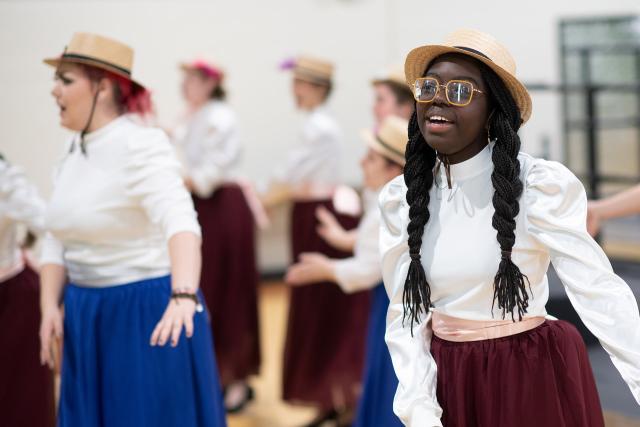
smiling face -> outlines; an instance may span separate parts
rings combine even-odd
[[[445,85],[451,80],[463,80],[471,82],[475,88],[483,92],[483,94],[475,92],[470,104],[463,107],[453,106],[447,100],[444,87],[441,87],[433,101],[428,103],[417,103],[416,112],[420,130],[424,138],[431,147],[440,153],[449,156],[450,163],[456,163],[471,157],[482,150],[487,145],[487,135],[486,126],[490,113],[490,101],[488,89],[483,80],[479,63],[468,57],[458,54],[446,54],[433,61],[428,67],[425,77],[434,77],[440,85]]]

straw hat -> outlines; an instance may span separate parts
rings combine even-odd
[[[184,62],[180,63],[180,68],[184,71],[199,70],[208,76],[214,78],[221,81],[224,77],[224,71],[212,61],[206,58],[199,57],[189,62]]]
[[[325,60],[308,56],[299,56],[293,59],[285,61],[281,66],[282,69],[291,69],[296,79],[297,78],[309,82],[317,84],[329,85],[331,82],[333,77],[334,67],[333,63]]]
[[[412,86],[417,78],[422,77],[428,65],[436,58],[447,53],[458,53],[472,57],[484,63],[490,68],[501,78],[512,95],[520,111],[523,124],[529,119],[532,111],[532,101],[526,88],[516,77],[516,62],[507,49],[492,36],[475,30],[461,29],[449,35],[442,44],[421,46],[410,51],[406,58],[405,67],[406,82]]]
[[[43,62],[54,67],[58,67],[62,63],[72,63],[83,64],[106,70],[112,73],[125,78],[141,88],[145,87],[131,77],[134,52],[132,48],[125,44],[115,40],[95,34],[85,33],[75,33],[62,55],[58,57],[44,59]]]
[[[401,64],[397,64],[388,68],[385,72],[378,75],[372,80],[372,84],[374,85],[382,83],[391,82],[401,85],[406,85],[405,73],[403,68]]]
[[[389,159],[403,166],[405,165],[405,151],[408,140],[408,121],[399,117],[393,116],[388,116],[382,123],[379,128],[375,133],[367,129],[362,131],[362,137],[372,149]]]

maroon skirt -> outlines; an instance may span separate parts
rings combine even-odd
[[[322,282],[300,287],[291,288],[287,335],[284,355],[283,378],[283,398],[289,402],[314,404],[323,409],[345,406],[354,406],[360,391],[369,308],[370,292],[361,292],[349,295],[344,293],[335,283]],[[314,202],[296,202],[293,207],[291,228],[293,260],[297,259],[302,252],[320,252],[332,258],[343,258],[350,255],[330,247],[317,233],[316,209],[322,205],[334,212],[331,202]],[[352,229],[357,225],[358,219],[348,216],[336,215],[343,228]]]
[[[574,326],[564,321],[547,321],[541,325],[529,331],[502,338],[469,342],[449,342],[434,336],[430,347],[437,365],[437,398],[443,409],[442,421],[445,427],[483,427],[506,426],[531,427],[547,426],[552,427],[604,427],[603,414],[587,352],[582,338]]]
[[[40,347],[39,338],[40,315],[39,302],[39,279],[34,271],[27,267],[22,272],[0,284],[0,424],[4,426],[19,427],[47,427],[55,425],[54,383],[52,371],[40,365],[39,354]]]
[[[203,199],[193,195],[194,204],[202,230],[202,269],[200,286],[210,313],[212,331],[221,383],[225,386],[235,381],[243,381],[250,375],[258,373],[260,362],[260,350],[257,299],[258,275],[256,262],[255,241],[255,227],[252,214],[240,188],[235,185],[226,185],[216,190],[210,198]]]

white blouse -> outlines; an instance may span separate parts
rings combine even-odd
[[[324,106],[320,106],[309,113],[304,122],[300,138],[300,143],[288,154],[286,166],[278,175],[279,180],[286,183],[295,188],[307,184],[311,184],[331,186],[341,183],[340,176],[343,142],[342,132],[337,122]]]
[[[170,270],[167,240],[176,233],[185,231],[200,235],[200,230],[191,198],[182,181],[179,162],[165,133],[159,129],[144,127],[123,116],[86,136],[86,155],[77,147],[65,157],[58,168],[53,191],[47,210],[46,225],[48,232],[44,242],[41,262],[64,265],[72,282],[89,286],[108,286],[127,283],[168,274]]]
[[[636,400],[640,403],[640,317],[635,297],[624,281],[614,274],[606,255],[586,231],[587,200],[583,186],[577,178],[561,164],[534,158],[521,152],[519,158],[524,189],[520,202],[521,209],[516,219],[516,239],[512,259],[529,279],[532,291],[529,301],[528,316],[545,316],[549,291],[546,273],[550,262],[554,265],[572,304],[584,323],[600,341],[631,390]],[[430,194],[429,210],[432,215],[425,228],[422,249],[422,261],[431,290],[433,310],[459,318],[477,320],[502,319],[497,307],[492,315],[493,281],[500,259],[500,250],[491,221],[493,215],[491,174],[493,169],[490,145],[472,159],[451,166],[453,189],[448,189],[442,167]],[[408,323],[403,327],[403,288],[410,261],[407,239],[408,207],[405,197],[407,190],[402,176],[395,179],[384,188],[379,199],[382,215],[380,244],[384,282],[391,301],[388,313],[386,339],[399,382],[394,404],[394,411],[406,425],[413,427],[442,426],[440,419],[442,412],[436,397],[437,367],[430,353],[431,332],[430,315],[423,316],[412,338]]]
[[[187,174],[193,181],[195,194],[204,198],[208,197],[223,183],[233,177],[241,156],[241,150],[237,120],[234,112],[226,102],[218,101],[210,101],[194,114],[183,124],[177,128],[174,137],[175,142],[181,150]]]
[[[42,233],[44,224],[45,203],[38,193],[37,189],[28,181],[21,168],[11,165],[5,161],[0,159],[0,282],[7,280],[22,270],[24,266],[18,241],[18,229],[20,225],[26,226],[29,230],[37,234]]]
[[[380,256],[378,244],[380,225],[380,211],[377,204],[379,193],[366,189],[363,195],[364,207],[364,214],[358,225],[353,257],[333,261],[333,265],[337,283],[345,293],[351,293],[373,288],[382,282],[382,274],[380,266]]]

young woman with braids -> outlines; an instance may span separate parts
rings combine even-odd
[[[515,63],[507,50],[490,35],[463,29],[450,35],[444,44],[419,47],[410,52],[405,63],[406,80],[413,85],[417,111],[410,120],[405,173],[388,184],[381,193],[382,227],[380,240],[384,283],[390,296],[386,339],[400,384],[394,402],[394,410],[406,425],[413,427],[452,426],[604,426],[603,416],[584,343],[573,325],[548,318],[545,307],[548,296],[547,268],[552,261],[580,318],[600,340],[636,398],[640,402],[640,319],[637,302],[627,285],[613,273],[607,258],[586,231],[586,197],[581,183],[561,164],[533,158],[520,152],[519,128],[531,115],[531,100],[524,86],[515,78]]]

